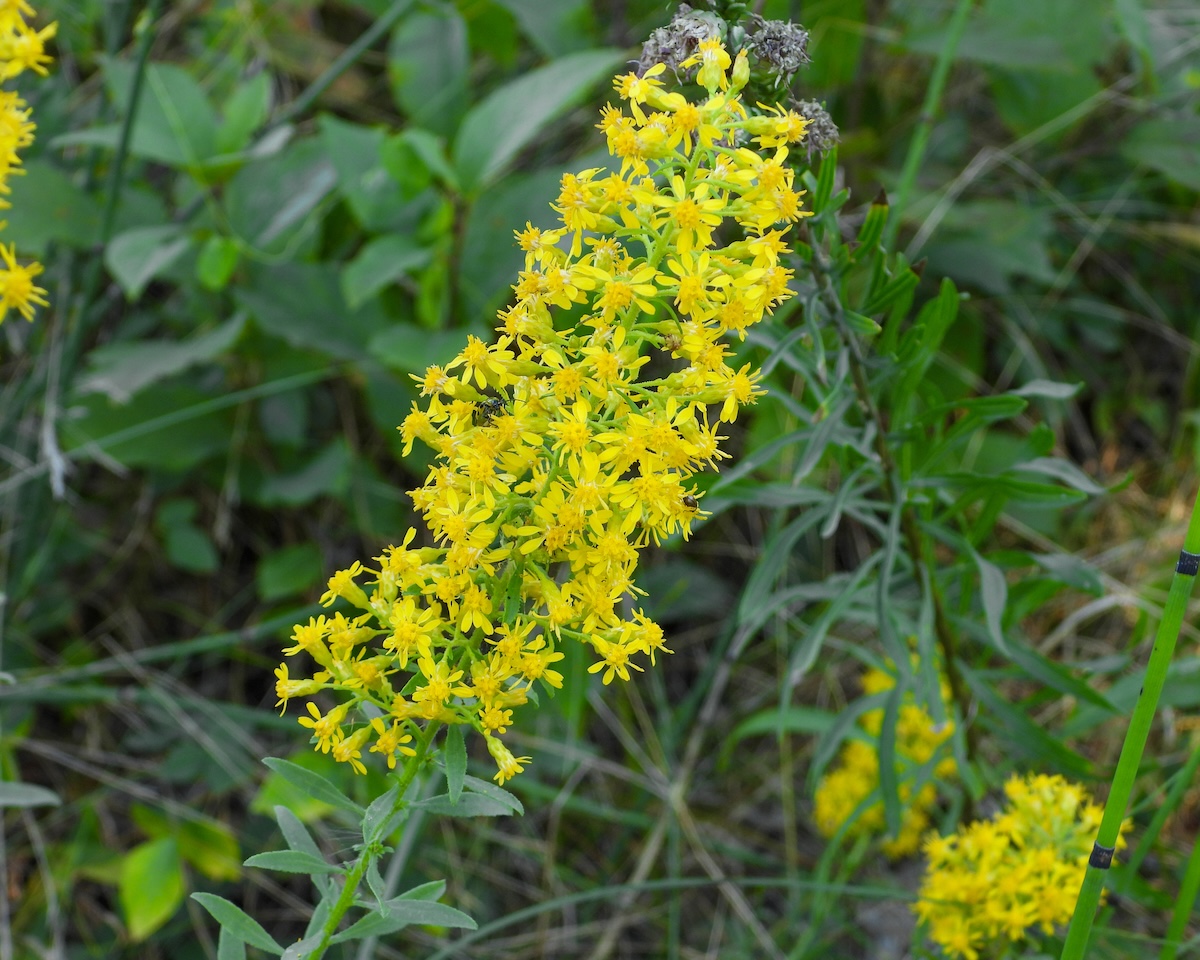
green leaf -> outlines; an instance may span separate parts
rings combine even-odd
[[[216,153],[216,114],[205,92],[185,70],[170,64],[151,64],[146,67],[142,93],[132,128],[129,151],[133,155],[199,174],[203,163]],[[105,81],[112,99],[123,114],[127,112],[136,65],[129,59],[105,59],[104,64]],[[87,143],[115,148],[121,125],[114,124],[57,138],[62,145]]]
[[[397,800],[399,789],[398,783],[393,783],[389,789],[378,797],[368,806],[362,821],[362,835],[364,843],[369,844],[384,841],[406,816],[408,811],[402,806],[397,810]]]
[[[46,806],[57,806],[61,804],[61,800],[57,794],[47,788],[21,782],[2,781],[0,785],[0,808]]]
[[[95,201],[81,190],[64,172],[37,158],[33,158],[22,164],[23,175],[9,178],[8,183],[11,192],[5,199],[12,204],[4,213],[6,242],[14,242],[20,250],[39,256],[44,255],[47,245],[53,241],[78,249],[87,249],[95,244],[99,235],[100,211]]]
[[[1067,399],[1076,395],[1084,386],[1083,382],[1073,383],[1065,383],[1041,379],[1035,379],[1014,390],[1008,391],[1012,395],[1023,397],[1040,397],[1054,399]]]
[[[1007,601],[1008,588],[1004,572],[999,567],[987,560],[974,550],[970,550],[970,555],[980,574],[980,594],[988,635],[1001,653],[1011,655],[1003,633],[1003,617]]]
[[[299,818],[286,807],[277,804],[273,810],[285,841],[289,849],[305,853],[323,860],[319,847]]]
[[[464,778],[464,785],[473,792],[484,796],[507,807],[510,811],[519,815],[524,815],[524,807],[518,798],[492,781],[480,779],[468,774]]]
[[[181,471],[228,447],[232,430],[232,415],[228,409],[210,409],[213,396],[189,386],[157,384],[144,389],[131,403],[119,406],[96,394],[76,399],[71,418],[62,422],[60,439],[65,451],[79,451],[79,457],[96,458],[92,445],[103,454],[131,467],[150,466]]]
[[[1082,493],[1095,496],[1104,494],[1108,491],[1095,481],[1074,464],[1060,458],[1042,457],[1015,465],[1014,470],[1037,473],[1055,478],[1067,486]]]
[[[381,907],[381,911],[367,915],[331,939],[330,943],[339,943],[371,936],[383,936],[413,924],[462,928],[473,930],[477,929],[477,924],[470,916],[456,909],[440,903],[396,897],[384,902]]]
[[[1143,121],[1121,139],[1121,151],[1127,160],[1153,169],[1173,181],[1193,190],[1200,191],[1200,117],[1182,115],[1166,119],[1150,119]]]
[[[474,793],[463,793],[456,803],[446,794],[429,798],[413,805],[414,809],[418,808],[435,815],[466,818],[486,816],[508,816],[513,812],[509,805],[488,797]]]
[[[192,894],[191,898],[200,904],[219,924],[223,932],[227,930],[247,944],[275,955],[283,954],[283,949],[259,923],[230,901],[222,897],[210,893],[198,892]]]
[[[192,523],[197,507],[195,502],[189,499],[164,500],[157,513],[155,524],[162,536],[168,560],[179,569],[194,573],[212,573],[219,567],[219,557],[209,537],[199,528]]]
[[[263,506],[299,506],[325,495],[338,495],[345,491],[349,481],[351,466],[351,454],[345,441],[339,436],[300,470],[287,474],[273,474],[265,477],[256,495],[256,501]]]
[[[407,16],[394,30],[388,48],[388,73],[394,100],[414,125],[448,136],[453,132],[468,102],[470,58],[466,24],[451,3],[438,2]]]
[[[150,281],[171,267],[192,245],[191,237],[181,227],[173,225],[132,228],[115,236],[105,249],[105,264],[126,293],[127,299],[131,301],[138,299]]]
[[[116,403],[125,404],[142,389],[181,372],[192,366],[210,361],[227,352],[241,334],[246,318],[244,313],[237,313],[224,323],[206,332],[181,341],[170,341],[157,338],[137,341],[122,341],[101,345],[91,350],[87,357],[88,369],[77,381],[76,388],[80,394],[102,393]]]
[[[385,170],[401,185],[403,193],[408,196],[417,183],[425,181],[430,174],[437,177],[450,191],[457,193],[459,189],[457,176],[446,153],[443,139],[432,132],[418,128],[409,128],[399,134],[386,138],[380,150],[380,160]],[[412,164],[424,169],[424,176],[412,170]],[[406,182],[411,185],[406,189]]]
[[[402,373],[423,373],[428,366],[447,363],[465,345],[467,334],[487,335],[482,326],[467,329],[441,330],[425,330],[410,324],[394,326],[375,336],[369,344],[370,353],[383,364]]]
[[[376,301],[369,301],[357,310],[350,309],[343,300],[336,264],[282,263],[274,266],[254,268],[247,285],[238,288],[236,298],[263,330],[300,349],[313,349],[341,359],[364,359],[368,342],[380,332],[394,327]]]
[[[246,960],[245,942],[226,928],[221,928],[218,938],[217,960]]]
[[[240,863],[241,857],[238,842],[232,831],[224,824],[213,820],[188,818],[180,822],[176,838],[182,858],[211,880],[218,881],[236,881],[241,875]]]
[[[246,81],[238,85],[225,103],[222,113],[222,121],[216,135],[216,149],[220,154],[236,153],[248,147],[254,134],[266,121],[270,113],[272,88],[270,71],[262,70]]]
[[[324,562],[320,549],[315,543],[307,542],[280,549],[259,559],[256,571],[256,583],[258,595],[265,603],[300,594],[321,580]]]
[[[542,54],[548,57],[557,57],[591,46],[591,10],[588,0],[496,0],[499,4],[511,12],[516,19],[522,32],[529,38]]]
[[[345,874],[345,868],[327,862],[323,858],[301,851],[285,850],[266,852],[254,855],[244,861],[243,866],[289,873],[316,874]]]
[[[348,798],[326,778],[310,770],[304,768],[290,761],[279,758],[270,757],[263,760],[264,765],[304,792],[307,796],[348,812],[360,819],[365,811],[361,806]]]
[[[268,255],[294,258],[315,242],[321,222],[318,206],[337,187],[338,175],[319,141],[313,137],[291,143],[282,153],[262,158],[241,168],[225,187],[224,196],[228,229],[236,243],[250,251]]]
[[[131,850],[122,860],[118,890],[124,923],[133,942],[142,942],[169,920],[184,900],[185,887],[181,861],[176,841],[169,836],[141,844]]]
[[[787,706],[759,711],[742,721],[723,739],[718,764],[722,769],[726,767],[737,745],[748,737],[769,735],[778,736],[783,733],[823,734],[831,729],[836,719],[834,714],[823,709],[798,706]]]
[[[443,750],[443,756],[448,789],[448,795],[451,803],[458,803],[462,792],[467,763],[467,757],[464,739],[460,727],[455,725],[448,728]]]
[[[349,307],[356,309],[387,286],[402,277],[412,275],[431,261],[434,250],[419,243],[411,235],[389,234],[371,240],[343,270],[341,277],[342,293]]]
[[[402,192],[400,186],[384,167],[382,158],[387,137],[384,130],[347,122],[329,115],[322,115],[319,120],[320,140],[330,161],[337,172],[339,191],[346,200],[357,221],[366,229],[373,232],[394,231],[412,233],[433,199],[430,192],[420,194],[415,198],[407,198]]]
[[[211,291],[219,291],[225,288],[236,267],[240,257],[240,248],[236,241],[228,237],[214,234],[206,240],[199,253],[196,264],[196,276],[202,286]]]
[[[454,144],[453,157],[460,181],[468,193],[477,193],[499,176],[522,149],[534,141],[543,130],[572,107],[583,101],[594,86],[609,75],[628,56],[624,50],[600,49],[568,55],[506,84],[475,105],[464,119]]]

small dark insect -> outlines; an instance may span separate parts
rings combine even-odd
[[[696,498],[690,494],[683,496],[682,501],[683,505],[690,510],[694,510],[698,509],[698,502]]]
[[[502,399],[490,397],[476,403],[472,416],[474,426],[487,426],[491,424],[494,418],[504,412],[505,404]]]
[[[663,348],[673,354],[679,350],[682,345],[682,342],[679,337],[673,334],[667,334],[663,336]]]

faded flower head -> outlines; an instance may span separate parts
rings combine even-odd
[[[565,174],[554,205],[561,225],[546,231],[527,225],[515,235],[526,259],[491,344],[472,336],[457,357],[417,378],[422,398],[400,426],[406,453],[419,441],[436,454],[426,482],[410,494],[435,545],[415,546],[415,529],[368,564],[357,563],[333,576],[322,602],[354,608],[296,626],[288,655],[311,658],[315,674],[294,679],[285,668],[276,673],[278,700],[312,695],[314,686],[338,704],[324,714],[309,703],[314,745],[360,772],[375,753],[392,765],[407,743],[434,724],[466,724],[482,734],[503,783],[529,763],[501,741],[529,700],[562,687],[564,649],[581,648],[604,683],[628,679],[669,651],[663,631],[636,605],[638,549],[691,529],[706,514],[692,476],[724,459],[722,428],[764,392],[751,365],[735,363],[723,337],[744,332],[790,296],[784,234],[805,212],[787,153],[804,138],[807,120],[790,110],[751,117],[737,95],[746,76],[745,55],[733,60],[717,38],[706,35],[678,65],[695,70],[707,93],[695,102],[664,88],[664,63],[614,79],[623,107],[605,106],[600,121],[615,165]]]

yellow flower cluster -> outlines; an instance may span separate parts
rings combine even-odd
[[[0,0],[0,81],[15,78],[28,69],[45,77],[51,58],[45,51],[45,42],[55,35],[57,24],[53,23],[37,32],[26,22],[36,14],[25,0]],[[0,195],[11,193],[8,181],[10,176],[21,173],[19,151],[33,143],[35,126],[30,120],[31,112],[26,102],[14,92],[0,89]],[[15,310],[32,322],[35,306],[47,306],[46,291],[33,283],[43,268],[37,263],[22,265],[17,262],[14,245],[0,245],[0,324],[6,318],[9,310]],[[0,196],[0,210],[11,205]]]
[[[1010,947],[1039,929],[1047,935],[1071,917],[1103,810],[1089,800],[1082,788],[1058,776],[1035,775],[1026,778],[1012,777],[1005,785],[1007,808],[992,820],[975,822],[946,837],[933,835],[924,843],[929,865],[914,910],[946,957],[973,959],[1006,955]]]
[[[937,801],[936,782],[954,775],[957,769],[953,756],[944,755],[928,771],[927,766],[953,734],[953,723],[936,724],[932,716],[908,694],[898,710],[895,751],[900,798],[904,807],[899,834],[883,841],[881,847],[889,857],[897,858],[915,853],[930,824],[930,814]],[[849,820],[853,820],[847,830],[848,836],[873,836],[886,832],[885,812],[881,799],[863,805],[880,788],[878,742],[884,718],[883,708],[865,713],[859,722],[868,739],[851,739],[844,747],[837,764],[823,776],[815,791],[813,819],[820,833],[830,838]],[[882,693],[895,687],[895,678],[884,670],[870,669],[862,680],[865,695]],[[944,703],[949,699],[944,683],[941,695]],[[914,792],[915,783],[922,780],[920,787]]]
[[[747,63],[714,40],[703,43],[691,63],[708,95],[698,103],[662,89],[662,65],[614,80],[627,111],[608,105],[599,124],[621,168],[564,175],[555,205],[562,227],[516,233],[526,261],[515,286],[515,305],[501,311],[494,344],[471,337],[459,356],[418,378],[423,398],[400,426],[407,453],[418,439],[438,455],[425,484],[410,494],[438,546],[413,548],[414,530],[367,568],[358,563],[331,578],[323,603],[342,598],[361,613],[316,618],[296,628],[289,654],[308,653],[320,667],[312,679],[291,679],[286,664],[277,671],[279,699],[340,690],[343,701],[324,715],[308,704],[316,747],[362,771],[366,745],[393,765],[425,723],[468,724],[484,735],[502,784],[530,759],[513,755],[500,739],[537,683],[559,688],[563,643],[581,642],[596,659],[589,669],[607,684],[667,651],[662,629],[631,603],[639,548],[677,532],[686,537],[702,510],[689,477],[721,459],[719,427],[762,393],[748,364],[734,370],[723,335],[743,332],[789,296],[783,231],[772,228],[803,216],[786,145],[803,139],[806,120],[787,110],[751,117],[736,96],[748,77]]]

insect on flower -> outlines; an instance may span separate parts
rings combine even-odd
[[[489,426],[495,418],[505,411],[505,403],[501,398],[488,397],[476,404],[472,417],[474,426]]]
[[[689,494],[683,497],[682,500],[683,506],[690,510],[698,510],[698,500],[693,496]]]

